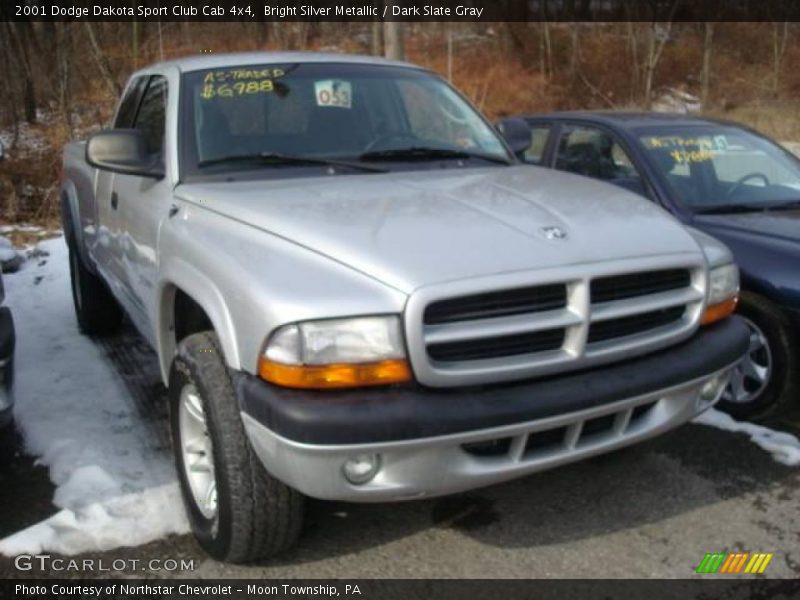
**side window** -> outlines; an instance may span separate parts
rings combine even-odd
[[[555,168],[598,179],[609,181],[618,180],[635,181],[642,191],[644,188],[639,175],[626,152],[610,135],[603,131],[592,127],[568,126],[563,129],[559,142]]]
[[[551,129],[550,125],[534,125],[531,129],[531,143],[528,149],[525,151],[524,158],[526,162],[538,165],[542,163],[543,156]]]
[[[166,120],[167,82],[165,78],[158,76],[150,77],[149,84],[143,98],[133,127],[143,132],[147,145],[148,152],[152,154],[160,154],[163,148]]]
[[[122,99],[121,99],[115,120],[113,126],[114,129],[127,128],[132,128],[141,97],[147,84],[148,77],[138,77],[136,80],[132,81],[126,89]]]

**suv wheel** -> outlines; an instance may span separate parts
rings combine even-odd
[[[224,562],[247,563],[278,554],[293,545],[299,536],[303,514],[303,495],[268,474],[250,446],[240,415],[229,371],[223,359],[216,336],[208,331],[191,335],[180,342],[170,375],[170,419],[176,465],[189,521],[199,544],[213,557]]]
[[[769,416],[780,416],[790,408],[794,400],[794,391],[797,387],[797,376],[793,367],[800,358],[800,352],[789,323],[781,312],[768,301],[752,293],[742,292],[738,314],[744,318],[750,330],[750,344],[746,355],[733,372],[732,379],[722,396],[719,408],[739,419],[759,419]]]

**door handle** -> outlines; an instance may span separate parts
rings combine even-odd
[[[119,200],[116,192],[112,192],[110,200],[112,209],[116,210],[117,209]]]

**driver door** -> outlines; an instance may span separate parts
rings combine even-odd
[[[97,267],[116,295],[120,296],[122,271],[119,259],[120,227],[119,214],[116,208],[117,198],[114,191],[115,181],[118,176],[109,170],[95,170],[94,203],[96,230],[91,238],[90,251]],[[113,129],[127,129],[132,127],[149,77],[139,77],[131,80],[122,96],[113,125]]]
[[[112,195],[116,198],[111,205],[120,226],[114,250],[116,254],[115,259],[119,267],[122,301],[135,325],[145,335],[154,330],[151,326],[152,302],[155,295],[157,234],[161,220],[166,216],[171,196],[171,188],[168,176],[160,179],[135,175],[117,174],[114,179]],[[165,140],[168,87],[167,79],[161,75],[150,76],[132,127],[144,133],[148,153],[162,161],[165,156]]]

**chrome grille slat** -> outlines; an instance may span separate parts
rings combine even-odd
[[[469,385],[516,380],[586,368],[661,348],[688,338],[698,327],[707,292],[707,272],[703,255],[683,254],[674,256],[633,258],[611,264],[593,264],[496,275],[474,280],[461,280],[419,289],[410,296],[406,311],[406,336],[412,365],[419,382],[435,387]],[[563,306],[541,309],[562,296],[563,289]],[[467,315],[464,319],[450,319],[451,314]],[[503,290],[509,290],[510,298],[502,300]],[[433,314],[428,310],[431,306],[439,307]],[[487,349],[482,351],[482,341],[486,341]]]
[[[603,303],[592,307],[592,322],[608,320],[677,306],[703,300],[703,294],[698,290],[691,288],[686,288],[678,291],[659,293]]]

